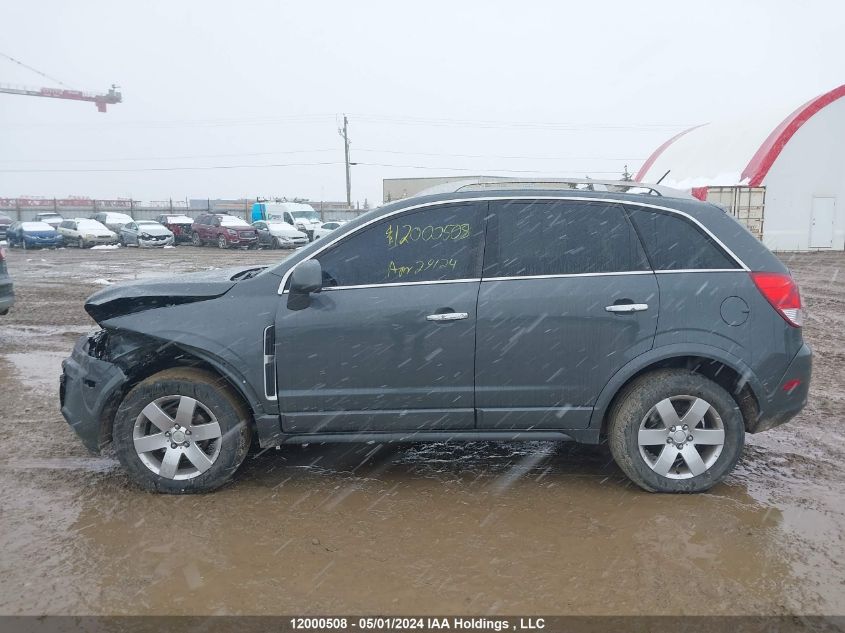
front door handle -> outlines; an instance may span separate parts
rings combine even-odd
[[[433,314],[426,316],[427,321],[441,322],[446,321],[450,321],[463,320],[468,318],[468,313],[462,312],[449,312],[445,313],[441,313]]]
[[[608,312],[619,313],[630,313],[648,310],[648,304],[640,303],[626,303],[624,304],[617,304],[606,306],[605,310]]]

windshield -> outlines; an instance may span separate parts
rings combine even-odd
[[[139,226],[158,227],[162,226],[157,222],[151,221],[139,221],[135,223]]]
[[[193,219],[187,216],[183,216],[167,216],[167,222],[172,223],[193,223]]]
[[[26,231],[52,231],[53,227],[46,223],[42,222],[23,222],[21,225],[22,229]]]
[[[304,219],[312,221],[319,221],[319,216],[316,211],[295,211],[291,212],[292,216],[296,219]]]
[[[128,215],[119,213],[110,213],[106,215],[107,221],[114,222],[131,222],[132,218]]]
[[[220,216],[220,226],[243,227],[249,227],[249,224],[242,219],[236,217],[230,216]]]

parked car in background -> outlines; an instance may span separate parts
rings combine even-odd
[[[10,308],[14,305],[15,300],[13,284],[12,280],[7,270],[6,259],[6,252],[4,248],[0,246],[0,315],[4,315],[8,313]]]
[[[214,243],[220,248],[240,247],[244,246],[258,248],[258,236],[256,230],[244,220],[232,215],[217,213],[205,213],[196,218],[192,226],[192,241],[195,246],[201,246],[208,243]]]
[[[253,222],[252,226],[257,232],[260,245],[272,248],[296,248],[308,244],[308,236],[299,231],[288,223],[278,219],[274,219],[266,221],[261,221]]]
[[[173,234],[175,243],[191,241],[191,227],[194,221],[193,218],[186,215],[163,214],[156,217],[156,221],[166,227]]]
[[[62,221],[58,228],[58,232],[63,238],[65,244],[84,248],[99,245],[109,245],[116,244],[118,240],[117,234],[110,230],[98,221],[87,218],[75,218]]]
[[[541,190],[492,182],[478,189],[416,197],[375,209],[268,269],[219,270],[112,286],[90,296],[84,308],[104,329],[81,338],[63,365],[60,411],[88,448],[96,451],[112,441],[127,475],[147,490],[176,493],[211,490],[229,479],[244,459],[255,435],[262,449],[283,443],[557,440],[607,444],[621,470],[644,490],[687,493],[707,490],[727,476],[740,459],[746,435],[786,423],[806,405],[811,375],[811,352],[802,337],[802,306],[798,288],[785,265],[733,218],[715,206],[666,190],[660,195],[622,193],[625,182],[608,191]]]
[[[39,222],[43,222],[48,224],[54,228],[58,227],[64,219],[61,215],[56,212],[44,212],[36,214],[34,220]]]
[[[119,238],[119,242],[123,245],[127,246],[150,247],[161,247],[173,245],[174,241],[174,235],[169,229],[157,222],[150,220],[140,220],[127,223],[120,229]]]
[[[63,245],[63,238],[54,228],[45,222],[27,221],[22,222],[16,221],[11,224],[7,232],[7,240],[9,247],[21,247],[25,249],[34,248],[54,248]]]
[[[8,228],[13,222],[11,218],[7,215],[3,213],[0,213],[0,240],[6,239],[6,236]]]
[[[341,226],[342,226],[346,223],[343,221],[330,221],[323,224],[314,231],[314,240],[318,239],[327,235]]]
[[[101,223],[116,234],[119,234],[120,229],[126,224],[132,222],[133,218],[127,214],[116,212],[99,212],[94,214],[93,219]]]
[[[278,219],[287,222],[308,236],[309,240],[314,240],[313,234],[322,222],[319,215],[311,205],[305,203],[287,202],[262,202],[253,204],[252,221]]]

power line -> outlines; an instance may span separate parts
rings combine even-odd
[[[401,165],[397,164],[359,162],[354,162],[350,165],[357,166],[369,166],[399,168],[430,170],[456,171],[469,172],[493,172],[516,173],[548,173],[571,172],[587,171],[594,174],[618,174],[618,171],[575,170],[556,170],[553,172],[538,170],[524,170],[508,169],[486,168],[481,169],[477,168],[450,167],[442,166]]]
[[[39,159],[0,159],[2,163],[98,163],[144,161],[247,157],[336,152],[337,148],[325,148],[321,149],[307,149],[261,152],[183,155],[165,156],[98,158],[93,159],[83,158]],[[559,157],[546,156],[506,155],[448,153],[413,152],[366,148],[360,148],[355,151],[368,153],[398,155],[434,157],[446,157],[484,159],[519,160],[537,160],[560,161],[574,160],[625,161],[632,163],[641,162],[644,158],[597,156],[563,156]]]
[[[542,129],[575,131],[600,129],[611,130],[630,130],[659,131],[689,127],[687,123],[641,123],[633,124],[579,123],[507,121],[460,119],[413,117],[385,116],[360,114],[355,116],[356,120],[367,122],[377,122],[401,125],[437,126],[456,127],[506,128]]]
[[[207,166],[182,166],[131,168],[94,168],[48,169],[0,169],[0,173],[81,173],[154,172],[192,171],[242,169],[253,169],[316,166],[344,165],[346,161],[323,161],[321,162],[305,162],[283,163],[227,165]],[[502,168],[474,168],[443,166],[396,164],[361,162],[349,162],[353,166],[362,166],[449,171],[474,172],[533,173],[560,173],[567,172],[572,173],[584,171],[595,174],[615,174],[620,172],[612,171],[580,170],[576,169],[548,171],[536,170],[521,170]]]
[[[344,164],[338,160],[329,162],[310,162],[282,163],[239,165],[195,166],[156,167],[138,168],[94,168],[72,169],[0,169],[0,173],[71,173],[138,172],[155,172],[217,170],[258,168],[274,168],[304,166],[319,166]]]
[[[506,155],[472,154],[411,152],[391,150],[369,149],[364,149],[360,148],[355,151],[363,152],[421,156],[446,157],[481,158],[508,159],[533,160],[594,160],[627,161],[633,162],[640,161],[644,161],[644,158],[621,157],[603,157],[599,156],[585,157],[564,157],[542,156]]]
[[[237,153],[194,155],[148,157],[99,158],[97,159],[78,159],[74,158],[58,159],[0,159],[0,162],[48,163],[77,163],[118,162],[156,160],[171,160],[217,158],[251,157],[260,156],[285,155],[305,153],[313,153],[336,152],[337,148],[331,148],[327,149],[292,150],[269,152]]]

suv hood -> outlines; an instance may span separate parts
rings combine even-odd
[[[159,278],[125,283],[103,289],[90,296],[84,305],[85,310],[98,323],[117,317],[152,309],[212,299],[221,296],[231,289],[244,272],[255,269],[255,266],[212,270],[181,275],[177,279],[167,278]]]

